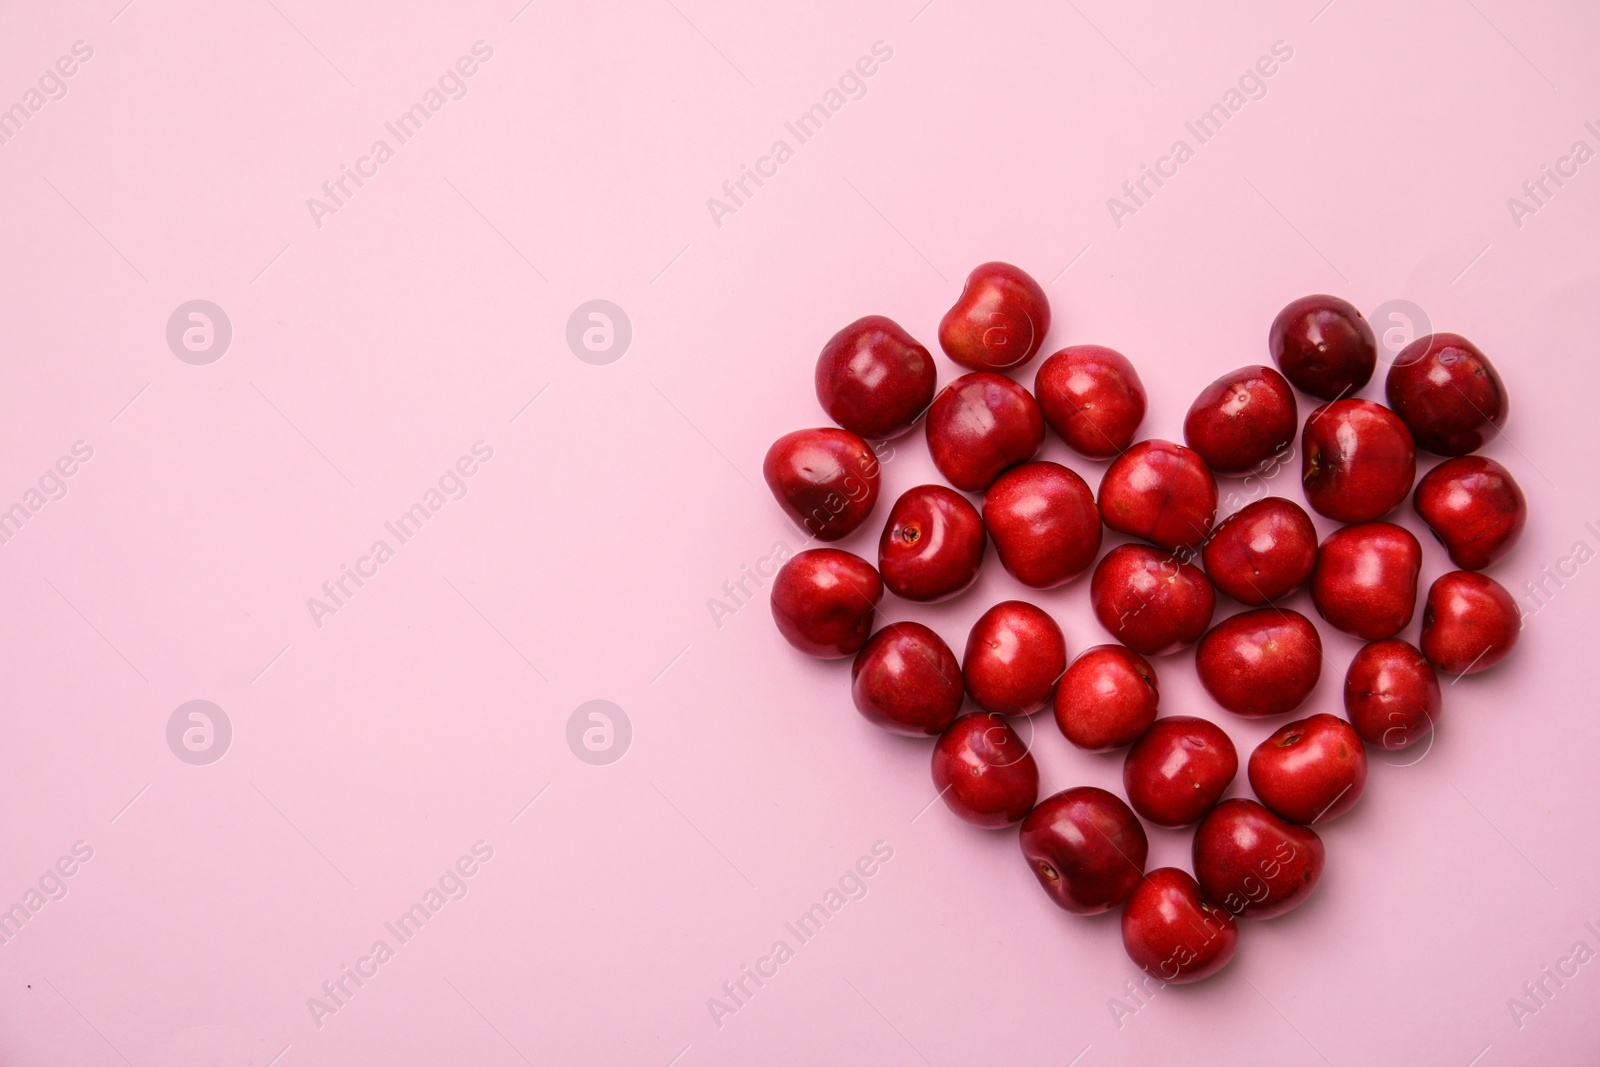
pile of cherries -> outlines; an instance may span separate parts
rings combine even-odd
[[[950,485],[917,485],[892,503],[879,543],[877,565],[837,548],[806,549],[786,562],[772,585],[771,606],[779,632],[798,650],[822,658],[853,657],[852,700],[869,722],[901,734],[934,736],[932,779],[951,811],[982,828],[1020,826],[1021,853],[1052,901],[1070,912],[1093,915],[1122,905],[1122,936],[1130,958],[1162,982],[1194,982],[1221,970],[1237,948],[1236,919],[1280,916],[1308,898],[1323,871],[1324,846],[1316,830],[1356,804],[1368,775],[1365,745],[1398,750],[1429,734],[1442,708],[1438,676],[1476,673],[1498,664],[1517,642],[1521,616],[1510,594],[1481,572],[1513,547],[1526,521],[1525,497],[1505,467],[1473,452],[1503,426],[1509,409],[1503,382],[1486,356],[1464,337],[1443,332],[1416,339],[1395,357],[1385,383],[1388,406],[1353,397],[1372,377],[1378,355],[1372,328],[1349,302],[1321,294],[1292,301],[1272,322],[1267,345],[1277,367],[1243,366],[1204,388],[1184,419],[1184,443],[1136,438],[1147,395],[1130,361],[1109,347],[1071,345],[1039,363],[1031,392],[1007,375],[1036,356],[1051,323],[1046,293],[1018,267],[996,262],[977,267],[938,329],[942,350],[968,372],[935,394],[936,368],[928,350],[892,320],[873,315],[846,326],[823,347],[814,378],[821,406],[840,428],[803,429],[780,438],[766,455],[764,476],[785,511],[820,542],[838,541],[868,520],[880,491],[876,441],[903,435],[922,417],[933,462]],[[1204,688],[1227,711],[1251,718],[1289,714],[1316,688],[1325,656],[1316,624],[1281,602],[1306,584],[1323,621],[1366,642],[1345,673],[1345,718],[1322,713],[1285,725],[1252,752],[1246,774],[1257,799],[1219,799],[1239,770],[1234,744],[1216,723],[1193,716],[1158,716],[1158,681],[1150,660],[1198,643],[1195,665]],[[995,604],[972,627],[961,660],[931,628],[909,620],[872,629],[884,589],[913,602],[945,601],[974,584],[990,538],[1003,568],[1029,588],[1052,589],[1092,569],[1090,597],[1097,619],[1118,643],[1089,648],[1069,664],[1062,630],[1046,611],[1018,599]],[[1123,778],[1128,802],[1098,787],[1071,788],[1040,801],[1037,763],[1007,719],[1049,709],[1069,742],[1094,753],[1128,747]],[[1298,429],[1305,503],[1343,526],[1322,541],[1301,505],[1277,496],[1256,500],[1218,522],[1217,476],[1256,475],[1289,461]],[[1431,583],[1416,646],[1400,637],[1414,615],[1423,552],[1410,531],[1383,520],[1408,496],[1458,568]],[[1193,874],[1171,867],[1145,872],[1149,842],[1139,816],[1161,827],[1195,827]],[[1068,466],[1036,459],[1048,426],[1082,456],[1110,461],[1096,493]],[[1211,625],[1218,591],[1249,608]],[[1416,447],[1449,457],[1416,481]],[[1301,428],[1293,387],[1322,401]],[[1099,557],[1104,527],[1135,539]],[[962,715],[965,697],[982,710]]]

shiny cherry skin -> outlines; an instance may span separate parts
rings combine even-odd
[[[1391,407],[1408,426],[1418,447],[1446,456],[1460,456],[1477,450],[1504,426],[1509,414],[1509,403],[1504,384],[1488,357],[1467,339],[1452,333],[1439,333],[1418,338],[1402,350],[1390,368],[1386,382],[1386,396]]]
[[[993,371],[1019,367],[1031,360],[1041,347],[1052,321],[1047,295],[1034,279],[1017,267],[1001,262],[989,262],[976,267],[969,275],[959,299],[943,317],[939,329],[940,346],[954,362],[972,371]]]
[[[1291,302],[1276,316],[1269,331],[1269,352],[1280,370],[1299,390],[1324,400],[1335,400],[1356,393],[1369,382],[1376,365],[1377,347],[1373,331],[1358,309],[1338,297],[1314,294]]]
[[[1265,919],[1283,914],[1303,904],[1316,886],[1324,867],[1325,849],[1320,837],[1309,827],[1286,822],[1252,799],[1233,797],[1218,804],[1197,827],[1192,844],[1192,858],[1197,880],[1205,894],[1236,916]]]
[[[1003,470],[1033,458],[1044,441],[1044,423],[1038,405],[1026,389],[1002,375],[981,372],[962,376],[945,387],[935,399],[926,422],[926,439],[936,467],[954,487],[969,492],[985,491]]]
[[[784,563],[774,580],[769,601],[777,629],[793,647],[817,658],[841,658],[855,654],[867,641],[883,587],[879,574],[866,560],[838,549],[813,549],[800,552]]]
[[[1348,721],[1330,714],[1319,713],[1282,727],[1254,750],[1248,764],[1248,777],[1252,788],[1265,806],[1282,818],[1306,825],[1330,822],[1351,809],[1360,797],[1367,777],[1367,755],[1360,737]]]
[[[942,733],[958,716],[963,698],[963,682],[960,666],[947,644],[933,630],[916,622],[895,622],[875,632],[855,658],[851,674],[852,697],[859,712],[872,723],[892,732],[910,736],[928,736]]]
[[[1431,664],[1442,673],[1454,676],[1479,673],[1498,664],[1512,651],[1520,635],[1522,617],[1515,601],[1499,583],[1481,574],[1459,570],[1446,573],[1434,581],[1428,592],[1421,628],[1420,649]]]
[[[1223,620],[1202,638],[1196,652],[1196,669],[1206,691],[1225,709],[1246,717],[1263,717],[1286,713],[1300,706],[1315,688],[1320,677],[1323,655],[1321,638],[1315,625],[1296,610],[1271,607],[1242,612]]]
[[[1320,514],[1343,523],[1367,522],[1383,517],[1399,505],[1411,491],[1415,476],[1415,451],[1410,433],[1393,411],[1370,401],[1349,398],[1323,405],[1309,416],[1302,435],[1302,486],[1309,505]]]
[[[1298,404],[1287,380],[1270,366],[1252,365],[1229,372],[1204,388],[1188,410],[1184,425],[1185,444],[1198,453],[1212,471],[1222,474],[1241,475],[1259,471],[1272,457],[1283,453],[1291,447],[1298,427]]]
[[[1288,597],[1308,581],[1316,563],[1318,545],[1316,529],[1311,519],[1299,505],[1280,497],[1269,497],[1250,503],[1218,524],[1201,552],[1205,570],[1216,589],[1244,604],[1259,606]]]
[[[945,486],[932,484],[913,487],[898,498],[891,509],[879,543],[878,562],[885,587],[904,599],[922,602],[936,602],[956,596],[976,582],[988,537],[977,509],[963,496]]]
[[[1329,535],[1319,549],[1311,581],[1311,596],[1318,613],[1335,628],[1367,641],[1393,637],[1409,624],[1414,611],[1422,559],[1421,545],[1410,531],[1390,523],[1367,523],[1342,528]]]
[[[778,439],[769,449],[763,465],[764,478],[786,514],[817,540],[830,543],[846,536],[864,523],[875,505],[880,490],[880,465],[874,450],[861,437],[844,429],[818,428],[792,432]]]
[[[1113,793],[1094,787],[1076,787],[1053,795],[1040,802],[1023,821],[1019,837],[1020,849],[1043,889],[1059,907],[1076,914],[1098,914],[1120,905],[1129,897],[1142,878],[1148,853],[1148,839],[1141,823],[1129,807]]]
[[[983,710],[1009,716],[1030,716],[1049,705],[1067,663],[1066,641],[1058,624],[1042,609],[1022,601],[1011,600],[998,603],[983,614],[971,629],[961,666],[968,694]]]
[[[1193,824],[1215,805],[1238,771],[1237,751],[1225,732],[1209,720],[1187,716],[1170,716],[1157,719],[1126,755],[1123,774],[1124,788],[1135,811],[1158,826],[1173,828]]]
[[[1080,476],[1063,465],[1047,461],[1031,461],[1000,474],[988,491],[983,502],[983,523],[992,534],[999,559],[1006,570],[1025,585],[1041,589],[1055,587],[1079,576],[1093,564],[1103,538],[1103,529],[1092,491]]]
[[[1236,922],[1224,907],[1207,897],[1193,877],[1179,868],[1165,867],[1149,872],[1130,895],[1120,921],[1125,950],[1134,963],[1151,976],[1166,984],[1186,984],[1200,981],[1220,971],[1235,955],[1238,937]]]
[[[1404,748],[1427,736],[1437,723],[1442,707],[1441,690],[1434,670],[1417,647],[1397,638],[1371,642],[1358,651],[1348,667],[1344,687],[1344,709],[1353,728],[1366,743],[1389,751]]]
[[[1098,501],[1104,524],[1113,530],[1147,540],[1167,550],[1192,552],[1206,540],[1216,516],[1218,496],[1216,482],[1198,452],[1162,439],[1138,442],[1111,463],[1101,480]]]
[[[1503,557],[1517,543],[1527,521],[1526,499],[1512,475],[1502,465],[1487,457],[1471,455],[1445,460],[1421,479],[1412,500],[1415,508],[1460,570],[1481,570]]]
[[[932,764],[933,781],[950,810],[969,823],[997,830],[1021,821],[1033,807],[1038,795],[1039,774],[1036,762],[1022,740],[1003,717],[988,713],[974,713],[957,718],[941,735],[934,748]]]
[[[935,394],[936,368],[931,354],[896,322],[881,315],[869,315],[850,324],[834,335],[823,347],[815,371],[816,393],[823,409],[840,426],[867,439],[888,439],[904,434],[927,409]]]
[[[1047,424],[1075,451],[1090,458],[1105,459],[1116,456],[1130,447],[1146,411],[1147,401],[1145,390],[1131,363],[1122,354],[1100,345],[1067,346],[1040,364],[1033,387]]]
[[[1133,743],[1147,731],[1156,718],[1159,701],[1157,674],[1143,657],[1121,645],[1099,645],[1084,651],[1067,669],[1057,687],[1054,702],[1054,717],[1063,735],[1077,747],[1096,752],[1109,751]]]
[[[1091,580],[1090,598],[1097,619],[1113,637],[1140,655],[1167,655],[1194,643],[1206,630],[1215,608],[1215,596],[1209,580],[1197,567],[1147,545],[1125,544],[1106,554],[1096,567]]]

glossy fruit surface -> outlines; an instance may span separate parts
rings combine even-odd
[[[1209,580],[1199,569],[1160,550],[1145,545],[1129,544],[1117,547],[1102,558],[1091,579],[1091,602],[1098,620],[1113,637],[1142,656],[1171,654],[1199,639],[1209,625],[1216,599]]]
[[[1216,516],[1218,495],[1215,480],[1198,452],[1162,439],[1138,442],[1113,461],[1102,478],[1098,496],[1099,509],[1106,527],[1145,540],[1172,551],[1197,549],[1208,536]]]
[[[1272,457],[1285,453],[1292,444],[1298,427],[1298,405],[1288,381],[1279,372],[1267,366],[1255,365],[1233,370],[1205,387],[1190,407],[1184,423],[1185,444],[1198,453],[1212,471],[1222,474],[1242,475],[1260,470]]]
[[[1458,676],[1482,672],[1501,662],[1515,646],[1520,635],[1521,617],[1517,604],[1500,584],[1484,575],[1466,571],[1453,571],[1439,577],[1429,589],[1421,629],[1420,649],[1431,664],[1444,674]]]
[[[769,602],[777,629],[793,647],[818,658],[840,658],[855,654],[867,641],[883,587],[879,575],[866,560],[838,549],[813,549],[801,552],[785,562],[774,579]]]
[[[1001,473],[987,492],[983,504],[983,522],[993,537],[1003,567],[1026,586],[1043,589],[1060,585],[1080,575],[1095,561],[1104,533],[1092,491],[1079,475],[1058,463],[1034,460]]]
[[[878,457],[864,439],[848,431],[831,427],[796,431],[779,438],[770,448],[763,464],[764,479],[787,515],[818,541],[828,542],[839,540],[860,526],[870,514],[879,494],[880,472]]]
[[[936,369],[930,352],[894,321],[878,314],[859,319],[840,330],[824,345],[815,370],[815,385],[820,405],[842,428],[868,439],[894,438],[907,431],[927,409],[935,393]]]
[[[1034,384],[1035,394],[1049,426],[1074,450],[1087,457],[1105,459],[1120,454],[1132,444],[1146,410],[1148,397],[1131,363],[1122,354],[1102,346],[1082,345],[1064,348],[1046,359],[1039,367]]]
[[[941,733],[954,721],[960,710],[963,696],[963,681],[959,664],[946,643],[932,629],[915,622],[894,622],[877,631],[859,652],[851,669],[852,699],[863,717],[886,730],[910,736],[927,736]]]
[[[1209,720],[1187,716],[1169,716],[1158,719],[1130,749],[1125,759],[1123,777],[1125,790],[1135,811],[1158,826],[1177,827],[1194,823],[1215,805],[1238,771],[1237,751],[1225,732]]]
[[[1323,405],[1309,416],[1302,435],[1302,486],[1309,505],[1320,514],[1343,523],[1369,522],[1387,515],[1410,494],[1415,477],[1415,449],[1408,429],[1391,410],[1367,400],[1346,399]]]
[[[1232,959],[1237,947],[1237,927],[1234,918],[1216,902],[1207,898],[1193,877],[1178,868],[1166,867],[1149,872],[1135,889],[1123,909],[1121,928],[1125,949],[1132,961],[1152,977],[1169,984],[1186,984],[1202,980],[1220,971]]]
[[[955,363],[974,371],[1003,370],[1023,366],[1038,352],[1052,323],[1047,295],[1034,279],[1017,267],[1001,262],[988,262],[972,270],[957,301],[941,320],[939,332],[940,346]]]
[[[1054,716],[1063,735],[1076,746],[1092,751],[1107,751],[1133,743],[1154,723],[1160,699],[1156,672],[1143,657],[1122,645],[1101,645],[1090,648],[1076,658],[1061,677],[1054,697]]]
[[[1044,420],[1031,394],[1010,379],[994,373],[972,373],[956,379],[937,395],[926,422],[926,439],[936,467],[953,486],[967,492],[980,492],[987,489],[1003,470],[1033,458],[1044,441]]]
[[[1323,655],[1321,639],[1314,624],[1298,611],[1268,607],[1240,613],[1223,620],[1203,637],[1196,651],[1196,669],[1207,692],[1225,709],[1246,717],[1262,717],[1286,713],[1300,706],[1314,689],[1320,677]]]
[[[1243,604],[1259,606],[1288,597],[1308,581],[1315,567],[1318,545],[1316,528],[1306,512],[1293,502],[1280,497],[1267,497],[1244,506],[1217,526],[1203,548],[1202,557],[1206,573],[1217,589]]]
[[[1031,604],[1015,600],[1001,602],[984,613],[971,629],[961,667],[968,695],[985,711],[1020,717],[1033,714],[1048,706],[1067,663],[1065,639],[1059,626],[1045,611]]]
[[[1390,639],[1371,642],[1358,651],[1348,667],[1344,685],[1344,707],[1352,726],[1365,743],[1387,750],[1395,750],[1411,746],[1432,732],[1442,708],[1441,690],[1434,670],[1419,650],[1404,640]]]
[[[1334,715],[1320,713],[1284,726],[1256,747],[1249,760],[1248,777],[1252,788],[1262,803],[1281,818],[1307,825],[1328,823],[1349,810],[1360,798],[1367,776],[1367,755],[1361,739],[1349,722]]]
[[[950,810],[968,822],[987,828],[1000,828],[1018,823],[1028,814],[1037,799],[1039,776],[1036,762],[1022,740],[1003,717],[987,713],[975,713],[959,717],[945,730],[935,745],[932,766],[933,781]]]
[[[1480,570],[1499,560],[1516,544],[1527,521],[1526,499],[1512,475],[1502,465],[1487,457],[1471,455],[1445,460],[1420,480],[1413,498],[1414,507],[1449,554],[1454,565],[1465,570]]]
[[[1509,402],[1503,382],[1487,356],[1467,339],[1454,333],[1439,333],[1417,338],[1397,355],[1386,380],[1386,396],[1390,405],[1410,429],[1418,447],[1443,455],[1458,456],[1477,450],[1503,427],[1509,415]]]
[[[884,585],[897,595],[918,602],[933,602],[951,598],[969,588],[977,578],[987,540],[984,524],[976,508],[964,496],[943,485],[917,485],[900,496],[891,509],[879,543],[878,562]]]
[[[1376,365],[1377,346],[1373,331],[1357,308],[1340,298],[1320,294],[1295,299],[1281,310],[1269,329],[1268,347],[1271,357],[1290,382],[1308,394],[1329,401],[1355,394],[1369,382]]]
[[[1308,827],[1286,822],[1252,799],[1234,798],[1219,803],[1197,827],[1192,845],[1192,858],[1197,880],[1205,894],[1236,916],[1263,919],[1278,916],[1304,903],[1321,877],[1326,852],[1319,836]]]
[[[1137,817],[1120,798],[1100,788],[1082,787],[1062,791],[1040,802],[1023,821],[1019,837],[1021,849],[1040,885],[1059,907],[1077,914],[1098,914],[1124,903],[1142,878],[1148,851],[1148,838]]]
[[[1422,555],[1420,543],[1408,530],[1390,523],[1367,523],[1338,529],[1321,544],[1311,582],[1311,596],[1318,613],[1337,629],[1369,641],[1395,636],[1408,625],[1414,612]]]

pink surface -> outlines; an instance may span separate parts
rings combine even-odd
[[[98,0],[0,13],[0,105],[38,103],[0,145],[7,253],[0,309],[0,507],[39,505],[1,546],[0,678],[6,695],[0,905],[39,903],[0,946],[0,1060],[8,1064],[1069,1064],[1572,1064],[1600,1055],[1600,963],[1568,961],[1577,941],[1600,952],[1595,624],[1600,572],[1571,560],[1574,544],[1600,549],[1593,333],[1600,192],[1592,7],[1488,0],[1170,5],[821,2],[782,9],[714,0],[346,5]],[[1210,983],[1134,1002],[1115,920],[1059,913],[1022,866],[1013,834],[975,831],[931,801],[927,745],[880,734],[850,708],[846,666],[794,655],[770,626],[760,570],[800,543],[759,480],[765,445],[783,431],[823,422],[810,386],[815,352],[834,329],[869,311],[891,315],[927,342],[971,265],[1012,260],[1045,282],[1056,314],[1047,349],[1096,341],[1132,357],[1152,394],[1145,435],[1175,437],[1191,397],[1225,369],[1264,360],[1267,324],[1288,298],[1328,290],[1374,310],[1402,299],[1489,352],[1513,395],[1509,432],[1486,449],[1522,481],[1533,509],[1522,544],[1490,572],[1514,592],[1565,567],[1511,662],[1449,687],[1438,742],[1412,767],[1375,762],[1363,803],[1326,832],[1329,868],[1312,901],[1290,917],[1244,928],[1237,960]],[[1234,720],[1204,696],[1187,654],[1160,660],[1164,712],[1213,716],[1246,752],[1278,723]],[[567,342],[569,315],[593,298],[625,308],[632,343],[614,363],[580,361]],[[625,709],[632,746],[609,766],[580,761],[567,741],[569,717],[591,699]],[[168,348],[168,317],[196,298],[224,309],[233,337],[221,359],[195,366]],[[219,705],[233,731],[223,759],[197,766],[168,748],[168,719],[192,699]],[[1121,760],[1073,751],[1045,719],[1034,738],[1047,788],[1119,784]],[[930,621],[956,648],[985,606],[1020,592],[990,553],[979,588],[946,607],[887,612]],[[891,857],[808,943],[785,929],[875,848]],[[1203,145],[1187,128],[1272,50],[1292,51]],[[1104,641],[1081,582],[1035,598],[1061,621],[1073,651]],[[794,954],[730,1016],[707,1006],[782,939]],[[934,475],[918,430],[885,466],[885,500]],[[1309,710],[1335,711],[1352,641],[1325,630],[1329,665]],[[1106,206],[1145,165],[1177,169],[1130,214]],[[837,112],[803,144],[786,126],[842,83]],[[369,576],[317,619],[307,605],[348,564]],[[758,163],[770,175],[729,214],[706,202]],[[369,972],[331,1014],[307,1006],[346,966]],[[437,488],[439,509],[404,544],[385,527]],[[442,85],[437,109],[404,143],[385,127]],[[1188,835],[1152,829],[1152,864],[1187,864]],[[433,888],[439,908],[404,942],[387,928]],[[1548,165],[1571,175],[1538,206],[1521,189]],[[334,202],[321,188],[359,165],[368,175]],[[1099,481],[1052,436],[1044,453]],[[1447,567],[1428,537],[1424,582]],[[872,552],[876,522],[843,545]],[[1292,469],[1269,488],[1299,499]]]

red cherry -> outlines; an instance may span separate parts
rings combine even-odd
[[[879,462],[871,447],[859,436],[843,429],[821,428],[794,431],[778,439],[767,452],[763,468],[764,478],[786,513],[817,540],[828,542],[839,540],[860,526],[870,514],[879,493]]]
[[[940,346],[955,363],[974,371],[1001,370],[1023,366],[1039,351],[1052,320],[1045,291],[1025,272],[1005,262],[989,262],[976,267],[968,276],[961,296],[941,320],[939,331]]]
[[[1402,350],[1391,367],[1386,382],[1386,396],[1391,406],[1411,431],[1418,446],[1439,454],[1456,457],[1477,450],[1505,424],[1510,410],[1504,385],[1490,360],[1468,340],[1454,333],[1439,333],[1418,338]]]
[[[1507,656],[1517,643],[1521,627],[1521,616],[1515,601],[1499,583],[1481,574],[1464,571],[1452,571],[1436,579],[1428,593],[1422,623],[1420,647],[1427,660],[1442,673],[1458,676],[1479,673],[1497,664]]]
[[[1157,677],[1151,665],[1141,656],[1121,645],[1099,645],[1085,651],[1068,667],[1057,688],[1054,703],[1055,720],[1063,735],[1077,747],[1093,751],[1108,751],[1135,742],[1155,721],[1159,700]]]
[[[1272,607],[1243,612],[1224,620],[1206,634],[1197,648],[1196,665],[1201,682],[1213,698],[1226,709],[1246,717],[1262,717],[1286,713],[1300,706],[1314,689],[1321,675],[1322,642],[1315,626],[1299,612]]]
[[[1018,717],[1034,714],[1048,705],[1067,663],[1065,639],[1059,626],[1045,611],[1033,605],[1015,600],[998,603],[976,621],[969,635],[961,668],[968,694],[983,710]]]
[[[1269,331],[1269,351],[1280,370],[1298,389],[1324,400],[1334,400],[1356,393],[1368,383],[1375,368],[1377,349],[1373,331],[1359,311],[1345,300],[1325,295],[1313,295],[1294,300],[1278,313]]]
[[[1141,655],[1166,655],[1195,642],[1209,625],[1216,601],[1209,579],[1197,568],[1148,545],[1126,544],[1113,549],[1098,563],[1091,580],[1091,601],[1098,620],[1112,636]]]
[[[1131,363],[1118,352],[1101,346],[1081,345],[1062,349],[1040,364],[1033,386],[1044,416],[1053,430],[1074,450],[1087,457],[1105,459],[1119,454],[1130,446],[1146,411],[1146,393]]]
[[[1253,800],[1235,797],[1218,804],[1197,827],[1191,848],[1197,880],[1205,894],[1235,915],[1261,920],[1286,913],[1305,902],[1321,877],[1326,852],[1319,836],[1308,827],[1287,823]]]
[[[1033,458],[1043,443],[1044,423],[1036,401],[1022,386],[998,374],[975,373],[960,377],[945,387],[935,399],[926,422],[926,438],[935,465],[954,487],[970,492],[982,492],[1004,469]]]
[[[1123,775],[1125,790],[1135,811],[1158,826],[1181,827],[1195,822],[1214,806],[1239,769],[1236,749],[1224,731],[1209,720],[1187,716],[1160,717],[1126,754]]]
[[[1246,366],[1220,377],[1203,390],[1190,407],[1184,423],[1185,443],[1200,455],[1210,469],[1221,474],[1246,474],[1258,471],[1275,455],[1281,454],[1292,445],[1298,424],[1298,408],[1292,389],[1282,375],[1268,366]]]
[[[983,522],[976,508],[963,496],[944,486],[931,484],[913,487],[898,498],[890,511],[879,545],[879,566],[885,586],[899,596],[913,601],[932,602],[948,599],[968,589],[976,580],[987,540]]]
[[[1166,984],[1185,984],[1199,981],[1218,972],[1234,957],[1238,938],[1236,922],[1226,910],[1205,896],[1194,878],[1180,869],[1168,867],[1151,871],[1141,881],[1127,901],[1120,921],[1127,955],[1148,974]]]
[[[1321,712],[1282,727],[1253,751],[1248,764],[1248,778],[1253,789],[1264,805],[1283,818],[1306,825],[1332,821],[1350,809],[1361,796],[1367,773],[1367,756],[1360,737],[1347,720]]]
[[[1407,529],[1388,523],[1368,523],[1345,527],[1330,534],[1319,549],[1311,581],[1311,597],[1320,615],[1337,629],[1369,641],[1391,637],[1402,631],[1412,618],[1422,557],[1420,543]]]
[[[983,521],[993,537],[1002,566],[1024,584],[1039,589],[1055,587],[1078,576],[1094,562],[1104,534],[1092,491],[1078,474],[1057,463],[1036,460],[1013,468],[997,478],[984,498]]]
[[[892,438],[904,434],[929,406],[934,396],[936,373],[934,362],[928,350],[891,319],[877,314],[856,320],[835,334],[823,348],[816,365],[815,382],[819,402],[828,415],[847,430],[870,439]]]
[[[877,631],[860,651],[852,666],[852,697],[859,712],[872,723],[892,732],[913,736],[941,734],[957,717],[963,700],[963,683],[960,666],[947,644],[932,629],[915,622],[895,622]]]
[[[1442,708],[1441,691],[1435,672],[1419,650],[1401,639],[1388,639],[1369,643],[1356,653],[1348,669],[1344,687],[1344,706],[1353,728],[1366,743],[1388,750],[1405,748],[1428,734],[1435,726]]]
[[[1268,497],[1246,505],[1217,526],[1203,548],[1203,561],[1206,573],[1217,589],[1243,604],[1258,606],[1290,596],[1310,578],[1317,558],[1317,533],[1314,525],[1301,507],[1281,497]]]
[[[883,586],[878,574],[868,562],[850,553],[834,549],[814,549],[800,552],[784,564],[774,580],[769,602],[777,629],[794,648],[818,658],[841,658],[853,654],[866,643]]]
[[[1215,481],[1199,454],[1188,448],[1163,440],[1147,440],[1134,445],[1109,465],[1101,481],[1098,502],[1106,527],[1148,541],[1172,551],[1196,549],[1205,541],[1216,515],[1218,493]]]
[[[1376,520],[1392,511],[1411,490],[1415,475],[1415,452],[1410,433],[1393,411],[1370,401],[1346,399],[1323,405],[1311,414],[1302,433],[1303,467],[1302,481],[1306,499],[1314,510],[1339,522],[1354,523]]]
[[[1413,500],[1415,509],[1449,553],[1450,559],[1461,569],[1479,571],[1503,557],[1516,544],[1527,521],[1526,498],[1509,472],[1496,461],[1483,456],[1462,456],[1441,463],[1419,481]]]
[[[1076,914],[1100,914],[1126,901],[1143,876],[1149,846],[1146,834],[1135,814],[1114,794],[1095,787],[1079,787],[1060,792],[1039,803],[1024,820],[1019,837],[1020,848],[1044,890],[1059,907]]]
[[[933,782],[949,808],[959,817],[980,827],[998,829],[1020,822],[1032,808],[1037,797],[1039,778],[1037,764],[1021,739],[1002,716],[976,712],[958,718],[943,732],[935,746],[932,765]]]

